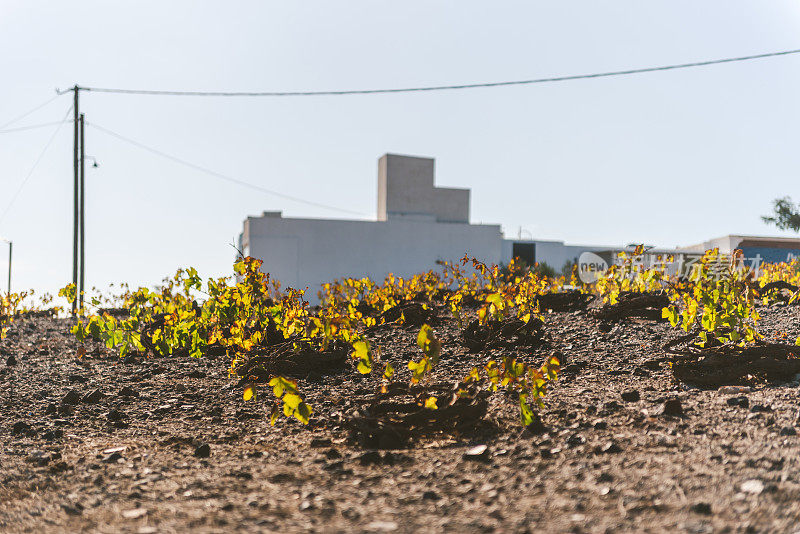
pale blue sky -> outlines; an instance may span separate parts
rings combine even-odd
[[[83,94],[81,104],[87,120],[202,166],[269,188],[375,216],[377,157],[388,152],[436,157],[438,185],[472,188],[472,221],[501,223],[510,236],[521,226],[537,238],[594,244],[650,243],[662,246],[686,245],[729,233],[782,235],[759,221],[774,197],[797,193],[800,131],[800,55],[695,69],[542,85],[421,94],[296,98],[192,98]],[[86,86],[189,90],[314,90],[391,87],[510,80],[653,66],[800,48],[800,4],[795,1],[570,1],[536,2],[412,1],[306,2],[98,1],[45,2],[4,0],[0,5],[0,125],[47,99],[55,87]],[[87,171],[87,284],[103,286],[115,280],[150,285],[181,266],[194,265],[205,275],[229,273],[233,242],[246,216],[277,208],[290,217],[341,217],[345,215],[278,199],[205,176],[87,127],[87,153],[97,157],[101,167]],[[71,126],[64,126],[0,226],[0,235],[15,240],[15,287],[54,290],[71,279],[72,191]],[[0,135],[0,214],[54,130],[50,127]],[[13,126],[59,121],[71,103],[65,95]],[[0,281],[5,279],[5,250],[0,246]]]

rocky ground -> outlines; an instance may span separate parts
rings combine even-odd
[[[796,434],[799,400],[797,383],[758,386],[736,394],[696,389],[675,381],[660,347],[680,334],[661,322],[632,320],[608,325],[580,311],[545,315],[549,344],[531,352],[518,350],[518,355],[536,363],[555,350],[563,354],[564,371],[541,413],[547,432],[535,434],[519,427],[513,399],[493,396],[485,423],[468,432],[433,435],[400,450],[369,450],[350,440],[344,420],[380,384],[377,377],[362,378],[351,366],[300,385],[315,412],[310,426],[282,419],[272,428],[264,417],[273,399],[265,388],[254,403],[242,401],[242,389],[228,378],[225,358],[125,358],[90,342],[85,357],[77,358],[78,343],[68,334],[68,319],[24,319],[14,322],[0,352],[0,532],[314,532],[800,532],[800,439]],[[453,320],[444,320],[434,328],[443,342],[442,358],[435,379],[453,381],[496,353],[468,354]],[[418,329],[389,326],[374,334],[383,356],[408,375],[405,364],[419,353],[414,340]],[[762,329],[772,340],[800,336],[799,307],[764,308]]]

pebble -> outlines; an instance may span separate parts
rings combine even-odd
[[[463,457],[468,460],[484,461],[488,459],[488,448],[485,444],[481,444],[470,448],[464,453]]]
[[[731,406],[737,406],[743,408],[749,408],[749,401],[748,397],[744,396],[738,396],[736,397],[731,397],[726,400],[727,404]]]
[[[573,434],[567,438],[566,443],[570,446],[575,446],[583,444],[586,441],[584,437],[579,434]]]
[[[194,452],[194,456],[200,458],[206,458],[210,457],[211,452],[210,447],[207,443],[203,443],[196,447]]]
[[[381,464],[383,460],[379,452],[374,450],[365,452],[359,457],[359,461],[361,465]]]
[[[622,452],[622,449],[616,442],[612,441],[605,444],[600,447],[600,451],[604,453],[611,454]]]
[[[310,443],[311,448],[318,448],[329,447],[332,443],[331,438],[313,438]]]
[[[79,504],[72,505],[70,504],[61,504],[62,509],[69,515],[77,516],[82,514],[83,510],[83,506]]]
[[[90,404],[96,404],[102,400],[103,394],[99,389],[95,389],[84,396],[81,400],[83,403]]]
[[[21,434],[31,430],[31,425],[23,421],[17,421],[12,427],[11,431],[13,435]]]
[[[139,397],[139,392],[128,386],[123,386],[120,390],[118,394],[119,396],[126,397]]]
[[[113,463],[122,458],[122,455],[118,452],[114,452],[109,454],[102,458],[102,462],[107,463]]]
[[[729,385],[727,386],[723,386],[717,389],[718,393],[723,394],[740,394],[747,393],[751,392],[751,387],[747,386],[735,385]]]
[[[366,529],[369,530],[383,532],[388,532],[397,530],[399,527],[397,523],[392,521],[374,521],[366,525]]]
[[[691,511],[698,514],[705,515],[711,515],[712,511],[711,505],[706,502],[698,502],[691,506]]]
[[[607,428],[608,426],[607,422],[605,420],[599,419],[593,423],[593,427],[598,430],[602,430]]]
[[[797,435],[797,433],[796,429],[792,426],[786,426],[782,428],[781,427],[780,434],[782,436],[793,436]]]
[[[14,355],[10,355],[6,360],[6,365],[9,366],[15,366],[17,363],[17,361]]]
[[[750,479],[741,484],[740,488],[742,492],[753,494],[757,495],[763,492],[764,488],[764,484],[759,480],[755,479]]]
[[[135,508],[137,509],[126,510],[122,512],[122,516],[127,519],[137,519],[142,517],[148,513],[148,510],[144,508]]]
[[[626,402],[636,402],[640,400],[640,394],[638,390],[629,390],[622,393],[621,396],[622,400]]]
[[[80,396],[78,392],[74,390],[69,390],[62,399],[62,405],[74,405],[80,403]]]
[[[674,398],[673,399],[669,399],[664,402],[661,408],[660,413],[667,416],[683,416],[684,413],[680,399]]]

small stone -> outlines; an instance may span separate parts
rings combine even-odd
[[[763,492],[764,488],[764,484],[759,480],[755,479],[750,479],[741,484],[740,488],[742,492],[757,495]]]
[[[727,404],[731,406],[737,406],[743,408],[749,408],[749,401],[748,397],[744,396],[738,396],[736,397],[731,397],[726,400]]]
[[[210,457],[211,452],[210,447],[207,443],[204,443],[198,446],[197,446],[194,452],[194,456],[200,458],[206,458]]]
[[[487,461],[489,454],[488,448],[485,444],[481,444],[470,448],[463,454],[464,459],[476,461]]]
[[[622,400],[626,402],[636,402],[640,400],[640,394],[638,390],[629,390],[622,393],[621,396]]]
[[[114,463],[118,461],[118,460],[122,458],[122,455],[118,452],[114,452],[110,454],[109,454],[102,458],[102,462],[107,463]]]
[[[17,361],[14,355],[12,353],[6,360],[6,365],[9,366],[15,366],[17,363]]]
[[[31,425],[23,421],[17,421],[12,427],[11,431],[14,436],[20,434],[25,433],[31,429]]]
[[[397,523],[392,521],[374,521],[366,525],[366,530],[370,531],[389,532],[397,530],[399,527]]]
[[[373,450],[365,452],[359,457],[359,461],[361,465],[365,465],[378,464],[382,463],[382,457],[378,451]]]
[[[717,391],[721,394],[740,394],[747,393],[751,392],[751,386],[733,385],[729,385],[727,386],[721,386]]]
[[[773,411],[771,406],[770,405],[762,404],[754,404],[750,409],[751,412],[758,413],[771,412]]]
[[[342,454],[336,449],[335,448],[331,448],[326,451],[325,455],[327,459],[333,460],[342,458]]]
[[[318,448],[329,447],[332,443],[330,438],[313,438],[310,443],[311,448]]]
[[[61,504],[62,508],[67,515],[77,516],[82,514],[83,510],[83,506],[79,504],[71,505],[73,504]]]
[[[84,396],[81,400],[83,403],[90,404],[96,404],[102,400],[103,394],[99,389],[95,389]]]
[[[139,392],[128,386],[123,386],[120,390],[118,394],[122,397],[139,397]]]
[[[607,472],[601,472],[599,476],[598,477],[598,482],[610,482],[614,480],[614,476]]]
[[[681,417],[684,413],[680,399],[674,398],[666,400],[662,406],[660,411],[661,415]]]
[[[594,422],[593,427],[598,430],[602,430],[607,429],[608,425],[606,421],[601,419],[599,419]]]
[[[605,444],[601,447],[601,452],[608,454],[613,454],[621,452],[623,450],[616,442],[612,441]]]
[[[25,458],[27,462],[35,464],[39,466],[44,466],[48,464],[51,460],[51,455],[43,451],[39,450],[35,450]]]
[[[63,438],[63,431],[60,429],[52,429],[54,430],[49,430],[45,432],[42,436],[46,441],[52,441]]]
[[[437,501],[441,499],[441,498],[437,492],[430,490],[423,492],[422,499],[424,501],[428,500]]]
[[[785,436],[793,436],[797,435],[797,433],[796,429],[792,426],[786,426],[780,429],[780,435]]]
[[[691,505],[691,511],[698,514],[705,515],[711,515],[712,511],[711,505],[706,502],[699,502]]]
[[[584,437],[579,434],[573,434],[567,438],[566,443],[570,446],[575,446],[583,444],[586,441]]]
[[[124,413],[116,409],[112,409],[108,412],[107,416],[108,420],[112,422],[119,421],[126,417]]]
[[[148,510],[144,508],[135,508],[137,509],[126,510],[122,512],[122,516],[127,519],[136,519],[140,518],[144,516],[148,513]]]
[[[63,405],[74,405],[79,403],[81,399],[78,392],[74,390],[70,390],[64,396],[61,401]]]

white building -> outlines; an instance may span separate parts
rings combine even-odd
[[[321,284],[342,277],[367,277],[380,282],[390,273],[404,277],[437,268],[437,260],[457,261],[465,255],[478,258],[489,264],[507,263],[512,257],[520,257],[530,264],[535,262],[546,263],[558,270],[569,260],[575,260],[583,252],[608,250],[612,247],[567,246],[559,241],[505,240],[499,225],[469,223],[470,189],[439,188],[434,185],[434,159],[388,154],[380,158],[378,166],[377,221],[353,220],[283,218],[281,212],[265,212],[260,216],[246,218],[240,240],[240,251],[263,260],[263,270],[282,283],[282,287],[309,288],[308,296],[313,297]]]
[[[771,262],[780,262],[789,261],[800,256],[800,238],[794,237],[790,238],[781,237],[734,235],[727,235],[684,248],[687,250],[701,253],[706,250],[718,248],[721,254],[729,254],[737,249],[741,250],[746,258],[759,258],[764,261]]]

